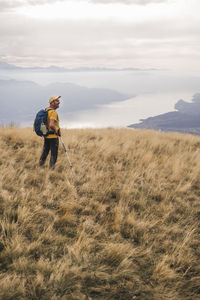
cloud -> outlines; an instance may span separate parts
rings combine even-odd
[[[68,67],[86,66],[127,67],[135,67],[146,68],[153,67],[157,68],[169,66],[169,62],[175,65],[183,57],[183,67],[187,57],[194,60],[199,58],[198,43],[196,43],[200,34],[200,29],[198,25],[198,20],[190,22],[176,18],[176,23],[171,16],[154,20],[126,21],[105,20],[101,22],[96,20],[55,20],[57,21],[30,19],[27,17],[14,15],[4,14],[0,19],[0,34],[1,38],[0,49],[0,57],[4,57],[7,62],[24,65],[58,65]]]
[[[32,6],[48,4],[52,4],[60,2],[72,2],[72,0],[0,0],[0,12],[12,11],[20,7],[23,7],[31,5]],[[159,3],[165,3],[171,0],[73,0],[73,2],[82,2],[96,4],[114,4],[118,3],[123,4],[132,4],[143,5]]]
[[[89,2],[93,3],[97,3],[108,4],[113,3],[130,4],[134,4],[143,5],[159,3],[165,3],[169,1],[170,0],[89,0]]]
[[[16,8],[25,6],[30,5],[37,5],[50,4],[58,2],[61,2],[65,0],[13,0],[0,0],[0,12],[10,11],[11,10],[16,9]]]
[[[130,10],[134,15],[127,20],[125,12],[123,18],[91,19],[64,19],[60,18],[56,19],[33,18],[29,16],[18,13],[8,13],[1,14],[0,23],[0,60],[22,66],[42,66],[55,65],[67,67],[111,67],[122,68],[126,67],[147,68],[174,68],[181,67],[182,69],[199,68],[200,55],[199,52],[199,40],[200,32],[198,11],[196,8],[197,15],[183,11],[174,14],[174,6],[166,7],[162,8],[158,13],[154,15],[155,11],[147,6],[136,8],[140,11],[145,11],[145,16],[141,15],[137,18],[135,18],[135,8]],[[125,9],[129,10],[129,6]]]

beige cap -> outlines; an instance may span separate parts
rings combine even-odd
[[[61,96],[57,96],[53,95],[54,96],[50,96],[49,100],[49,104],[50,103],[55,100],[59,99]]]

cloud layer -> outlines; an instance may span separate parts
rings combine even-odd
[[[92,3],[102,3],[106,4],[111,3],[115,3],[130,4],[134,4],[143,5],[155,3],[165,3],[169,1],[170,0],[88,0]]]
[[[15,8],[20,6],[33,5],[37,5],[50,4],[58,2],[71,1],[69,0],[13,0],[0,0],[0,5],[1,11],[8,8]],[[102,3],[106,4],[111,3],[133,4],[143,5],[153,3],[160,3],[167,2],[170,0],[72,0],[76,2],[79,1],[81,1],[93,3]]]
[[[76,19],[76,13],[72,19],[70,15],[71,10],[66,11],[63,18],[55,18],[53,11],[66,1],[47,0],[7,1],[0,1],[1,12],[0,27],[0,60],[24,66],[40,66],[57,65],[67,67],[112,67],[121,68],[125,67],[148,68],[167,68],[198,69],[200,62],[200,39],[199,14],[200,2],[196,0],[191,0],[189,5],[187,0],[147,0],[134,0],[120,1],[120,3],[139,4],[144,5],[126,7],[116,4],[115,0],[106,1],[107,5],[101,7],[102,16],[92,15],[94,7],[96,7],[95,14],[100,8],[97,3],[104,3],[104,0],[91,0],[95,5],[87,3],[86,8],[91,10],[90,18],[87,18],[86,10],[81,12],[84,18]],[[39,18],[35,15],[31,16],[24,13],[20,10],[12,11],[5,11],[6,8],[39,4],[48,3],[48,7],[52,7],[52,18]],[[110,17],[103,18],[103,15],[110,9],[111,13]],[[69,0],[69,8],[77,7]],[[163,6],[156,10],[158,3],[163,3]],[[81,5],[84,9],[84,1],[80,1]],[[145,5],[151,3],[155,6]]]
[[[65,1],[63,0],[13,0],[0,0],[0,6],[1,12],[5,10],[22,6],[31,5],[38,5],[49,4],[61,1]]]

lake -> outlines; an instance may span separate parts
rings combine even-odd
[[[54,82],[70,82],[75,84],[92,88],[106,88],[118,91],[127,95],[127,100],[120,102],[114,102],[107,105],[100,106],[95,109],[75,112],[67,115],[66,119],[61,122],[62,127],[73,128],[81,128],[90,127],[94,128],[105,127],[123,127],[137,122],[141,119],[160,114],[174,110],[174,106],[177,101],[181,99],[187,101],[191,101],[193,95],[199,91],[199,84],[200,80],[198,73],[185,73],[176,71],[164,70],[147,70],[125,71],[119,71],[79,72],[54,72],[22,71],[4,71],[0,70],[0,79],[9,80],[7,79],[26,80],[30,80],[42,85],[47,85]]]

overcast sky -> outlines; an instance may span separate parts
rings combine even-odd
[[[151,68],[192,71],[197,71],[200,66],[200,0],[194,0],[66,0],[0,0],[0,60],[22,66],[44,66],[55,65],[67,67],[115,67]]]

